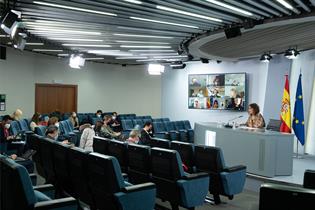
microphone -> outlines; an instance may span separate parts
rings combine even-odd
[[[224,126],[224,127],[229,128],[233,128],[233,126],[229,124],[231,121],[238,119],[243,117],[243,115],[242,115],[235,117],[229,120],[228,121]]]

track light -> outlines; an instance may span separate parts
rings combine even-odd
[[[69,61],[69,66],[72,68],[79,69],[84,66],[85,60],[82,56],[83,55],[78,55],[72,54]]]
[[[13,47],[20,50],[24,50],[26,43],[27,34],[26,33],[23,29],[19,28],[17,28],[14,35],[12,39]]]
[[[205,58],[200,58],[200,61],[203,63],[209,63],[209,60]]]
[[[272,58],[272,57],[269,53],[265,53],[260,57],[260,61],[263,62],[268,63]]]
[[[179,62],[174,62],[170,64],[170,67],[172,67],[172,69],[184,69],[186,66],[186,64],[181,61],[177,61]]]
[[[223,62],[220,60],[215,61],[218,63],[216,64],[219,64]]]
[[[297,57],[300,53],[295,49],[291,49],[293,48],[286,50],[284,54],[285,57],[289,59],[296,59]]]
[[[13,10],[9,10],[3,17],[1,21],[1,25],[0,25],[4,32],[5,32],[10,35],[11,35],[13,29],[17,27],[19,19],[21,15],[21,12]]]

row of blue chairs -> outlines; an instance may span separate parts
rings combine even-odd
[[[190,174],[195,174],[201,172],[207,173],[210,178],[210,183],[207,187],[214,198],[216,204],[220,203],[220,195],[224,195],[231,199],[232,199],[235,194],[242,192],[244,186],[246,175],[246,166],[239,166],[227,167],[224,162],[223,153],[220,148],[203,146],[200,145],[196,146],[194,144],[176,141],[172,141],[153,138],[150,142],[150,146],[127,144],[123,142],[99,137],[94,137],[93,144],[93,151],[99,153],[114,156],[118,159],[123,172],[128,174],[129,181],[134,184],[149,181],[155,168],[150,163],[151,154],[152,148],[160,148],[166,151],[172,151],[178,155],[180,165],[184,164],[187,172]],[[172,170],[167,165],[161,166],[165,173],[176,173],[167,170]]]
[[[191,127],[190,123],[187,119],[183,121],[172,121],[166,122],[168,121],[158,122],[153,122],[153,127],[154,135],[159,138],[167,139],[172,140],[177,140],[185,142],[189,142],[193,143],[194,141],[194,131]]]

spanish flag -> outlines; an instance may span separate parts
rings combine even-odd
[[[288,75],[286,75],[285,78],[285,85],[282,99],[281,112],[280,116],[281,120],[281,124],[280,131],[281,132],[291,133],[291,114],[290,99],[289,82]]]

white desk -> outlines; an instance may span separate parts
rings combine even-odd
[[[293,149],[294,135],[265,130],[248,129],[236,128],[237,129],[226,128],[215,123],[196,123],[194,128],[195,132],[195,143],[202,145],[216,146],[222,149],[225,161],[228,166],[243,164],[247,166],[247,172],[263,176],[270,177],[285,175],[292,175],[293,161]]]

